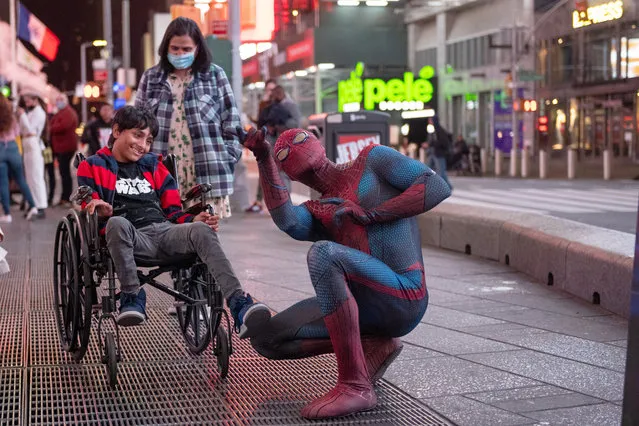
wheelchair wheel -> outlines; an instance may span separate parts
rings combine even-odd
[[[105,353],[103,357],[103,361],[105,364],[108,378],[111,389],[115,389],[117,385],[118,362],[117,355],[117,350],[113,333],[107,332],[105,338],[105,345],[104,347]]]
[[[198,305],[194,306],[188,305],[176,307],[177,317],[181,332],[190,352],[194,354],[200,354],[208,347],[211,338],[210,334],[211,312],[206,305]],[[190,280],[182,290],[185,294],[194,299],[198,300],[202,300],[206,299],[204,286],[196,282],[198,280]]]
[[[79,343],[78,348],[73,354],[76,361],[80,361],[85,355],[88,348],[90,337],[95,289],[93,270],[90,265],[94,260],[90,251],[92,247],[92,233],[97,231],[97,224],[95,231],[92,230],[91,224],[84,220],[80,220],[76,217],[79,225],[77,229],[77,243],[79,258],[82,263],[80,266],[80,278],[77,286],[74,292],[77,299],[77,313],[78,317],[77,326]],[[97,250],[97,246],[92,248]]]
[[[229,346],[229,337],[227,333],[224,328],[220,325],[217,330],[214,343],[214,354],[216,357],[218,369],[221,378],[223,379],[227,377],[229,370],[230,347]]]
[[[76,350],[77,331],[75,326],[76,312],[76,304],[73,289],[77,287],[79,280],[78,259],[72,225],[68,219],[64,218],[59,222],[56,233],[54,252],[54,272],[53,276],[55,313],[57,326],[63,349],[70,352]]]

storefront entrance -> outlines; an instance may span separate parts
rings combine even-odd
[[[637,130],[638,113],[636,106],[636,94],[611,95],[602,97],[588,97],[579,99],[580,110],[579,119],[579,134],[576,142],[581,156],[585,158],[597,158],[601,156],[606,148],[610,149],[613,159],[623,161],[636,160]]]

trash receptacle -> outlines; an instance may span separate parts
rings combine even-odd
[[[309,130],[314,132],[325,146],[327,157],[332,161],[338,164],[342,164],[354,160],[365,147],[372,144],[389,145],[390,135],[390,114],[372,111],[356,111],[358,112],[318,114],[309,118]]]

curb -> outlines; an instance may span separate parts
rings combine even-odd
[[[445,203],[418,218],[422,244],[460,252],[503,263],[532,277],[539,282],[562,290],[625,318],[629,318],[635,235],[605,229],[560,218],[488,208],[472,207],[459,204]]]

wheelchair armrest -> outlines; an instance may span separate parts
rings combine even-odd
[[[201,202],[190,206],[187,210],[186,208],[185,213],[190,214],[195,216],[204,211],[207,210],[208,206]]]
[[[188,202],[209,192],[212,190],[212,185],[208,184],[197,184],[190,190],[188,192],[185,196],[184,203]]]

